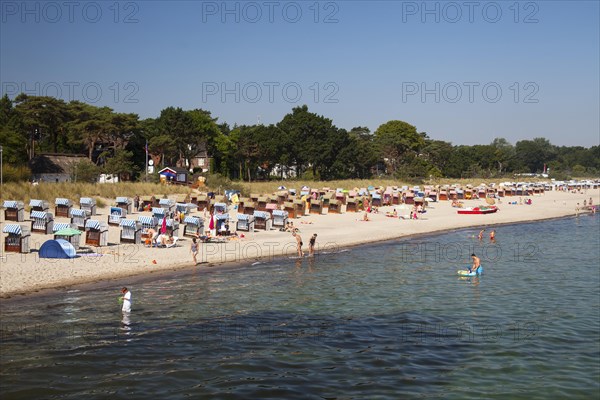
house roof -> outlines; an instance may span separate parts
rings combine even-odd
[[[160,174],[164,172],[169,172],[177,174],[188,174],[189,172],[188,170],[184,168],[174,167],[166,167],[164,168],[158,172]]]
[[[86,156],[77,154],[40,154],[29,161],[29,166],[33,174],[54,173],[71,173],[74,166],[80,162],[88,159]]]

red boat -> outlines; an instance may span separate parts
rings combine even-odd
[[[487,214],[494,213],[498,211],[498,208],[495,206],[484,206],[480,207],[471,207],[459,209],[457,212],[459,214]]]

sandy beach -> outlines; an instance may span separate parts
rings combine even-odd
[[[290,233],[277,230],[244,233],[245,237],[222,243],[201,243],[199,258],[202,263],[194,267],[190,250],[191,238],[180,237],[177,248],[148,248],[141,245],[119,244],[120,227],[110,226],[109,231],[109,246],[93,248],[95,255],[86,255],[72,259],[40,259],[37,252],[41,244],[54,237],[37,233],[31,233],[31,254],[3,253],[0,259],[0,297],[8,297],[49,289],[113,279],[125,281],[127,277],[148,275],[153,272],[183,269],[197,269],[199,273],[225,264],[273,258],[294,256],[296,252],[295,240]],[[316,253],[410,236],[472,227],[475,235],[481,228],[489,226],[557,218],[575,215],[577,205],[592,198],[595,205],[600,203],[600,191],[588,189],[581,194],[551,191],[541,195],[531,196],[533,205],[512,205],[507,203],[520,199],[516,197],[504,198],[497,213],[485,215],[459,215],[449,201],[432,202],[419,220],[408,220],[387,217],[384,212],[393,210],[394,206],[381,207],[379,214],[369,214],[370,221],[361,221],[363,213],[352,213],[303,216],[293,221],[300,231],[304,243],[303,250],[308,255],[308,242],[313,233],[318,233]],[[106,222],[109,208],[101,208],[94,219]],[[465,200],[465,206],[485,205],[484,200]],[[55,218],[55,222],[69,222],[68,218]],[[147,213],[133,213],[132,218],[136,219],[140,215],[151,215]],[[23,224],[31,224],[27,219]],[[4,243],[4,233],[0,239]],[[235,221],[235,211],[232,216]]]

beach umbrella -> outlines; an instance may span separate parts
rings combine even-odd
[[[70,236],[79,235],[83,233],[79,230],[72,228],[68,227],[70,228],[65,228],[58,231],[54,233],[55,235],[62,236]]]
[[[211,215],[211,218],[209,224],[209,229],[212,230],[215,228],[214,223],[213,215]]]

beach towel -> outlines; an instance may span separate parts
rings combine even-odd
[[[209,229],[212,230],[215,228],[214,224],[214,220],[212,214],[211,217],[209,224]]]

